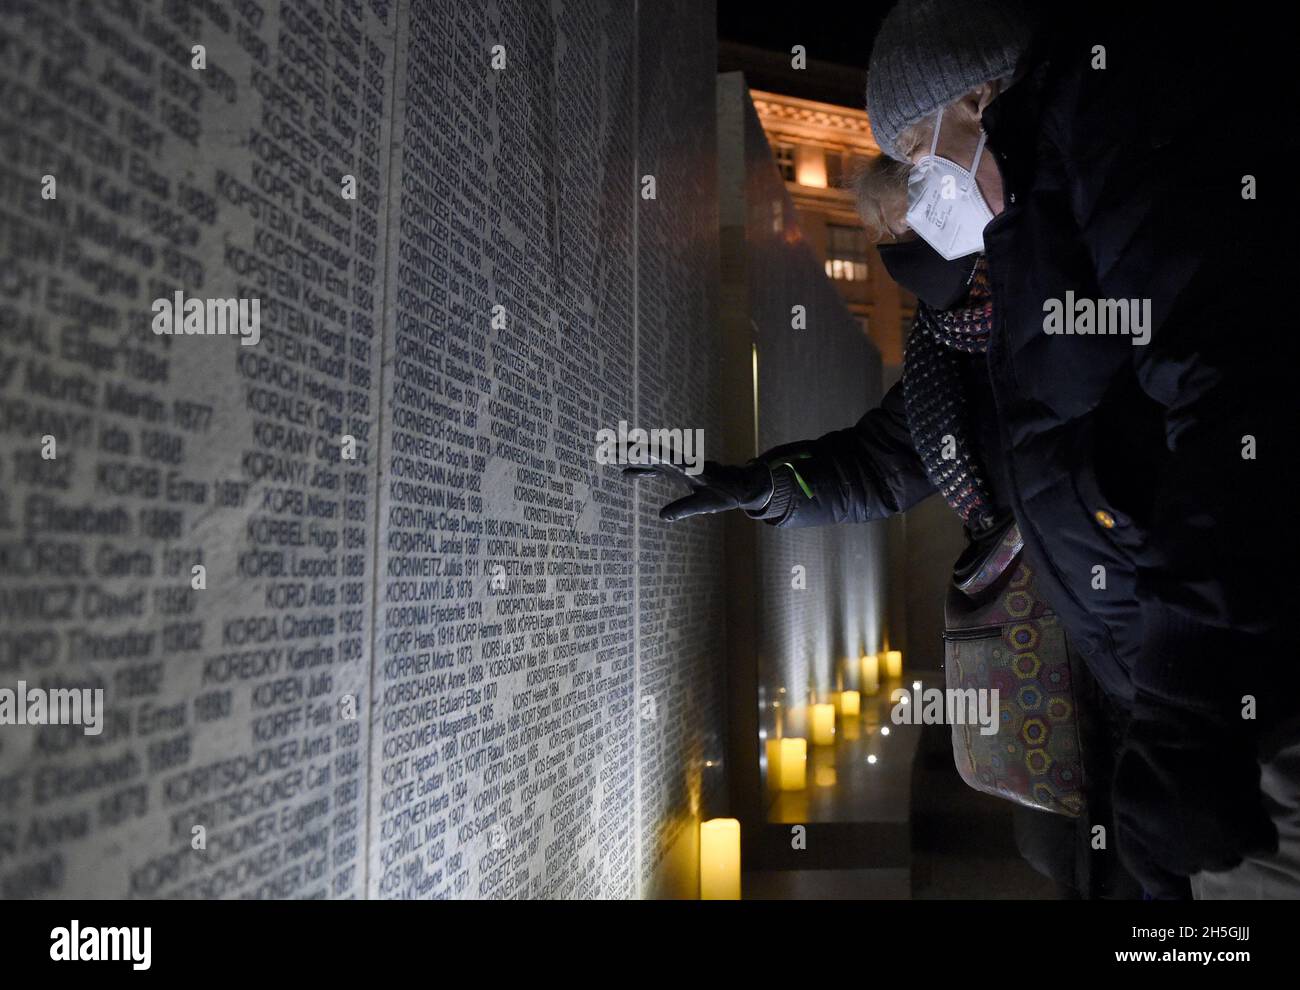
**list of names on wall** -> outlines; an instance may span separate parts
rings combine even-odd
[[[102,724],[0,724],[0,897],[632,897],[645,892],[701,807],[702,767],[716,748],[720,715],[719,528],[708,521],[670,532],[653,517],[666,487],[635,490],[616,468],[595,461],[596,432],[628,420],[643,426],[714,430],[716,195],[711,169],[714,60],[711,4],[507,0],[8,0],[0,19],[0,690],[103,692]],[[646,169],[662,182],[658,200],[642,195]]]
[[[385,3],[240,0],[230,3],[18,1],[0,14],[0,244],[6,273],[0,295],[0,680],[36,688],[99,687],[105,692],[103,730],[90,735],[77,725],[6,727],[0,735],[0,896],[269,897],[358,895],[363,892],[366,780],[364,705],[368,705],[375,422],[379,365],[381,202],[393,53]]]

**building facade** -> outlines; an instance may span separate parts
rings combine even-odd
[[[904,331],[915,311],[915,298],[891,280],[860,222],[852,188],[854,175],[881,151],[872,136],[867,114],[862,110],[751,88],[749,92],[789,192],[799,214],[800,226],[842,297],[882,355],[886,386],[901,372]]]

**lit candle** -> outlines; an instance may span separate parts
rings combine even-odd
[[[886,669],[886,676],[892,679],[896,679],[902,677],[902,655],[901,651],[895,650],[890,650],[885,653]]]
[[[807,745],[805,738],[787,737],[780,740],[780,757],[779,761],[780,781],[780,789],[784,791],[796,791],[806,789],[806,779]]]
[[[875,654],[864,654],[861,663],[862,691],[868,695],[873,695],[878,693],[880,685],[879,668],[879,657]]]
[[[812,740],[815,745],[830,745],[834,743],[835,729],[835,706],[831,704],[813,704],[812,709]]]
[[[700,822],[700,897],[704,900],[739,900],[741,891],[740,854],[740,822],[733,818],[717,818]]]
[[[857,716],[860,711],[860,695],[858,691],[849,690],[841,692],[840,697],[840,711],[843,716]]]

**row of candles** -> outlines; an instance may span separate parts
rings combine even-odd
[[[798,737],[782,737],[778,718],[777,737],[765,741],[769,780],[775,781],[778,789],[786,791],[803,790],[807,785],[807,739]],[[857,717],[860,713],[861,695],[875,696],[880,690],[882,664],[886,678],[896,680],[902,677],[902,653],[896,649],[874,654],[864,654],[861,659],[861,691],[851,690],[838,692],[838,714],[842,717]],[[811,740],[814,745],[828,746],[835,743],[837,703],[814,703],[810,705]]]
[[[740,822],[733,818],[717,818],[700,822],[699,869],[701,900],[739,900],[741,895]],[[902,651],[888,650],[877,654],[866,654],[861,657],[860,690],[843,690],[837,693],[837,703],[816,703],[811,704],[811,737],[814,745],[829,746],[835,743],[837,705],[839,716],[855,718],[860,715],[862,694],[873,696],[880,691],[882,668],[886,679],[895,680],[902,677]],[[807,738],[780,736],[779,708],[777,738],[765,740],[769,780],[776,780],[780,790],[792,791],[804,790],[807,784]]]

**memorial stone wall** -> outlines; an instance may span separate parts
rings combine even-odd
[[[714,14],[711,3],[499,0],[4,0],[0,23],[0,689],[103,689],[101,731],[78,725],[0,725],[0,897],[630,897],[692,892],[691,827],[716,801],[722,732],[720,530],[712,519],[668,530],[655,514],[670,490],[656,481],[636,490],[594,456],[596,431],[619,425],[716,431],[717,208],[714,163]]]

